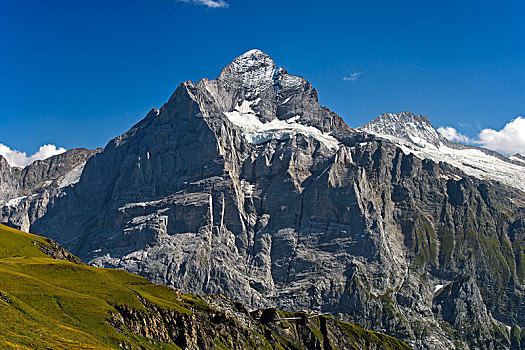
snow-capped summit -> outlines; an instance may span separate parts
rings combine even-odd
[[[270,56],[260,50],[252,49],[234,59],[233,62],[224,68],[216,80],[228,86],[230,90],[237,90],[245,92],[243,98],[249,101],[259,98],[277,98],[282,97],[285,90],[297,90],[309,84],[304,78],[297,76],[290,75],[286,70],[281,67],[277,66]]]
[[[245,89],[247,99],[255,98],[255,96],[272,87],[274,82],[273,77],[276,70],[275,64],[271,57],[260,50],[252,49],[238,57],[230,64],[224,68],[217,79],[225,83],[230,84],[237,88],[241,87]]]
[[[358,129],[389,140],[395,143],[406,153],[411,153],[420,158],[425,158],[448,163],[462,170],[468,175],[477,177],[481,179],[495,180],[525,191],[525,161],[515,156],[510,158],[504,155],[485,149],[473,146],[469,146],[447,140],[434,128],[427,117],[406,112],[396,114],[392,113],[385,113]]]
[[[315,138],[329,149],[336,150],[338,142],[330,133],[336,130],[345,130],[349,128],[338,115],[319,105],[317,92],[307,80],[302,77],[289,74],[284,68],[277,66],[270,56],[259,50],[253,49],[236,58],[222,70],[216,80],[204,80],[198,83],[199,87],[204,87],[219,107],[224,115],[234,127],[241,129],[243,135],[247,141],[253,144],[259,144],[274,140],[281,140],[293,138],[300,134],[304,136]]]
[[[394,137],[413,143],[418,144],[428,143],[437,147],[441,144],[447,144],[448,142],[432,125],[428,117],[421,115],[416,115],[407,111],[399,113],[385,113],[370,122],[359,128],[360,130],[379,135]]]

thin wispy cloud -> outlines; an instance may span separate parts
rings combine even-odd
[[[452,127],[441,127],[437,129],[444,137],[452,141],[454,141],[479,145],[485,148],[504,153],[510,155],[518,153],[525,155],[525,118],[520,116],[509,122],[500,130],[496,130],[488,128],[481,130],[475,139],[471,139],[465,135],[462,134]]]
[[[54,155],[60,154],[66,152],[66,149],[50,144],[45,145],[41,146],[37,152],[30,156],[27,156],[27,154],[11,148],[1,143],[0,144],[0,155],[4,157],[11,166],[18,167],[22,168],[32,163],[37,160],[42,160],[50,157]]]
[[[193,4],[206,6],[209,8],[225,8],[229,7],[229,4],[223,0],[177,0],[180,2],[191,3]]]
[[[363,74],[363,72],[355,72],[351,74],[350,75],[350,76],[343,77],[343,80],[346,81],[355,81],[357,80],[359,76]]]

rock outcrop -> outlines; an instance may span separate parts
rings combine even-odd
[[[139,310],[120,305],[114,305],[117,312],[110,321],[115,327],[129,330],[134,334],[160,342],[174,344],[184,349],[268,349],[348,349],[365,350],[410,349],[407,345],[398,340],[380,333],[371,332],[347,323],[344,323],[323,315],[311,315],[304,313],[283,312],[275,309],[266,309],[249,312],[241,303],[233,303],[221,294],[200,297],[184,295],[179,298],[190,312],[182,312],[178,310],[163,308],[141,297],[146,310]]]

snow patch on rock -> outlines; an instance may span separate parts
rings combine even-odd
[[[58,188],[63,188],[79,182],[85,165],[85,163],[80,165],[79,165],[74,168],[66,174],[60,183]]]
[[[242,179],[241,182],[241,188],[245,196],[246,197],[250,198],[253,197],[254,192],[255,188],[255,185],[250,183],[244,179]]]
[[[295,122],[300,118],[297,116],[284,120],[275,119],[267,123],[263,123],[252,109],[251,106],[257,104],[258,100],[253,101],[244,101],[239,105],[235,107],[233,111],[224,113],[233,124],[241,128],[243,135],[248,142],[258,145],[273,140],[284,140],[292,138],[298,134],[302,134],[308,137],[312,137],[318,140],[330,149],[335,150],[339,148],[337,139],[330,135],[312,126],[308,126]]]
[[[13,207],[17,207],[23,202],[24,202],[27,197],[28,196],[22,196],[20,197],[14,198],[7,201],[4,205],[4,206]]]

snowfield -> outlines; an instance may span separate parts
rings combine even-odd
[[[512,162],[503,160],[505,157],[500,158],[486,153],[478,148],[464,148],[456,149],[448,146],[441,142],[436,146],[422,138],[415,136],[408,135],[412,142],[394,136],[383,134],[376,134],[379,136],[390,140],[396,144],[407,154],[411,153],[422,159],[426,158],[439,162],[446,162],[462,170],[468,175],[487,180],[495,180],[521,190],[525,192],[525,161],[519,165]]]
[[[248,142],[258,145],[266,142],[270,140],[283,140],[295,137],[299,133],[317,139],[329,149],[336,150],[339,148],[339,141],[329,134],[323,132],[312,126],[306,126],[296,122],[299,116],[297,116],[284,120],[275,119],[267,123],[261,122],[251,107],[259,103],[260,99],[250,101],[244,101],[239,105],[235,107],[233,111],[224,113],[233,124],[241,128],[243,135]]]

